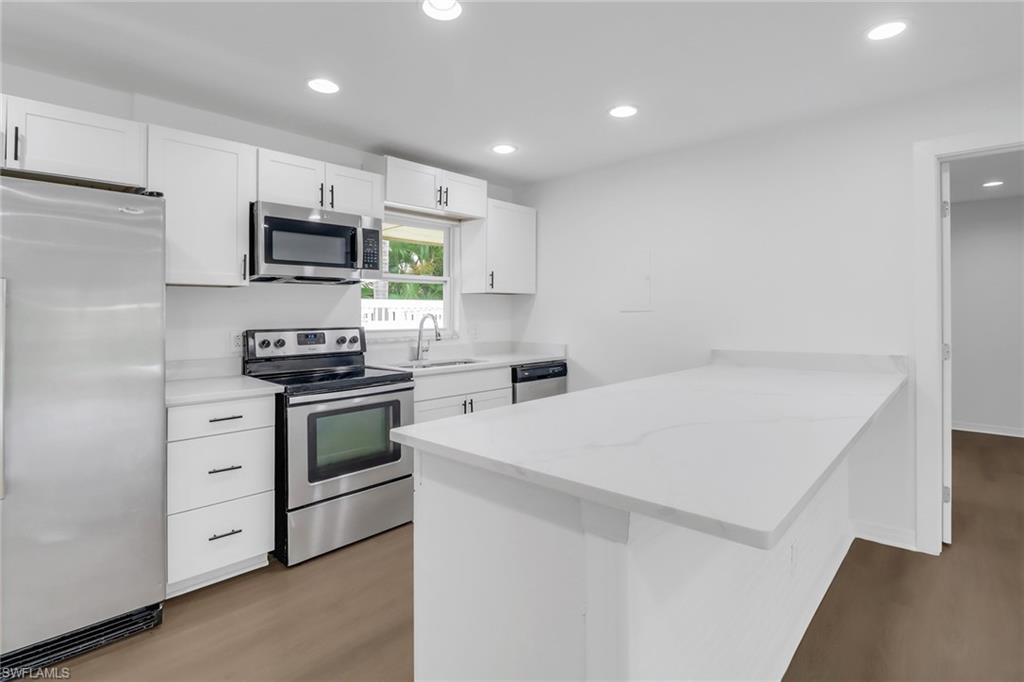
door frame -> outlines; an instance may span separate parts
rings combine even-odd
[[[918,550],[937,555],[942,552],[944,503],[943,486],[948,484],[950,454],[943,445],[949,438],[948,424],[944,420],[945,398],[943,343],[944,326],[949,324],[944,313],[944,260],[948,246],[944,246],[941,203],[941,164],[949,161],[1024,148],[1024,127],[921,141],[913,146],[914,206],[914,355],[912,360],[915,402],[916,508],[916,545]]]

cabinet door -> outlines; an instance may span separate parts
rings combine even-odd
[[[386,186],[385,199],[389,203],[434,210],[438,210],[440,206],[438,191],[440,184],[437,176],[439,171],[431,167],[391,157],[386,157]]]
[[[16,97],[7,97],[6,167],[23,170],[99,181],[135,187],[146,187],[145,148],[145,124]]]
[[[324,162],[307,158],[260,148],[258,155],[258,193],[260,201],[270,202],[295,206],[322,207],[326,205],[325,168]]]
[[[487,181],[451,172],[443,171],[441,177],[443,210],[447,213],[470,218],[481,218],[487,216]]]
[[[511,388],[506,388],[497,390],[472,394],[468,395],[470,411],[474,413],[505,406],[512,405],[512,392]]]
[[[327,208],[341,212],[383,218],[384,206],[383,175],[332,164],[326,164],[326,179],[327,191],[326,198]]]
[[[488,203],[488,215],[486,220],[487,282],[488,290],[497,293],[520,294],[536,294],[536,211],[532,208],[490,199]]]
[[[150,188],[164,193],[166,205],[166,283],[171,284],[235,286],[247,284],[248,238],[250,203],[256,200],[257,149],[248,145],[150,125],[149,134],[149,170]]]
[[[414,422],[418,423],[466,414],[468,410],[467,396],[461,395],[422,401],[414,402]]]

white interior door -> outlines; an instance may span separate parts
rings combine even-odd
[[[944,543],[951,543],[952,538],[951,525],[952,494],[952,357],[951,334],[952,323],[951,316],[951,219],[950,167],[949,163],[941,163],[941,181],[942,221],[941,225],[942,259],[942,334],[943,349],[942,387],[942,452],[943,480],[942,539]]]

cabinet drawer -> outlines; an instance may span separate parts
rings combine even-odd
[[[274,425],[274,397],[260,397],[247,399],[168,408],[167,439],[173,441],[232,432]]]
[[[460,395],[511,387],[511,371],[508,366],[480,370],[459,372],[430,376],[415,376],[414,400],[418,402],[442,397]]]
[[[169,516],[167,521],[168,543],[168,583],[174,583],[271,551],[274,540],[274,492],[266,492],[260,494]]]
[[[173,514],[274,489],[274,427],[266,427],[258,429],[168,443],[168,513]]]

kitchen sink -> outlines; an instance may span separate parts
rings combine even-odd
[[[456,359],[458,360],[416,361],[397,365],[397,367],[404,369],[421,369],[439,367],[445,367],[466,365],[484,362],[480,360],[470,359]]]

